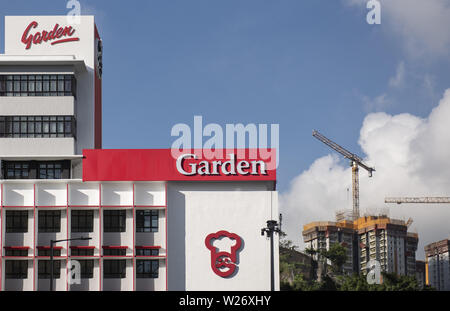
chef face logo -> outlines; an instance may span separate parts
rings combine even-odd
[[[236,234],[225,231],[219,231],[219,232],[210,234],[206,237],[205,242],[206,247],[210,250],[211,254],[211,267],[214,273],[221,277],[226,278],[232,276],[235,272],[237,267],[238,257],[238,252],[240,252],[243,243],[241,238]],[[224,239],[229,239],[233,241],[230,252],[225,251],[221,251],[213,245],[215,240],[219,240]]]

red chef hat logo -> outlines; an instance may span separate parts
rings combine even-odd
[[[211,233],[206,237],[205,242],[206,247],[210,250],[211,254],[211,267],[214,273],[215,273],[219,276],[224,278],[232,276],[235,272],[237,267],[238,257],[238,253],[241,249],[242,243],[241,237],[234,233],[222,230],[216,233]],[[230,252],[225,251],[221,251],[213,245],[215,240],[219,240],[224,238],[233,239],[234,243],[231,247]]]

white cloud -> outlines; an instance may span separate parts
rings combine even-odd
[[[450,237],[450,206],[440,205],[386,205],[383,200],[387,196],[450,196],[450,138],[450,89],[448,89],[436,108],[424,119],[408,114],[391,115],[381,112],[367,115],[361,127],[359,143],[366,156],[365,161],[376,168],[373,177],[369,178],[363,169],[360,170],[360,185],[361,211],[374,210],[390,206],[390,217],[404,219],[413,218],[414,222],[410,229],[419,233],[419,242],[418,257],[424,258],[423,245]],[[345,208],[352,208],[347,196],[347,190],[351,184],[351,170],[349,166],[343,165],[336,153],[330,150],[330,155],[317,159],[308,170],[303,172],[293,180],[289,190],[280,196],[280,209],[283,214],[284,230],[288,233],[288,237],[303,249],[302,228],[307,222],[334,220],[334,211]]]
[[[386,32],[400,38],[403,45],[410,56],[427,58],[430,57],[445,57],[449,56],[450,44],[450,2],[447,0],[380,0],[381,3],[381,28]],[[344,0],[344,3],[351,6],[357,6],[362,9],[366,9],[367,0]],[[380,27],[378,25],[372,27]]]
[[[395,76],[393,77],[389,80],[389,86],[394,88],[398,88],[403,86],[405,82],[405,65],[404,61],[401,61],[398,65],[397,67]]]
[[[380,95],[373,98],[364,95],[360,98],[363,102],[365,111],[369,112],[380,111],[384,110],[390,107],[393,103],[386,93],[384,93]]]
[[[423,76],[423,81],[422,86],[426,96],[427,96],[430,98],[435,99],[436,97],[435,87],[436,88],[435,76],[427,73]]]

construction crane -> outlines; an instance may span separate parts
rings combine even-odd
[[[385,203],[395,203],[399,204],[406,203],[417,203],[415,204],[422,203],[431,203],[435,204],[450,203],[450,197],[386,197],[385,199]]]
[[[368,171],[370,177],[372,177],[372,173],[376,170],[363,163],[363,161],[360,157],[355,154],[350,152],[336,143],[332,141],[318,132],[319,131],[313,130],[313,137],[319,140],[345,157],[350,160],[350,164],[352,168],[352,188],[353,208],[352,215],[354,220],[358,219],[360,214],[359,209],[359,167],[361,167]]]

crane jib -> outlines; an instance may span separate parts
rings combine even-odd
[[[369,177],[372,177],[372,172],[376,170],[375,169],[370,167],[363,163],[363,161],[360,157],[355,154],[350,152],[341,146],[327,138],[323,135],[318,132],[319,131],[314,130],[313,132],[313,136],[339,153],[350,160],[357,163],[357,165],[362,167],[369,172]]]

